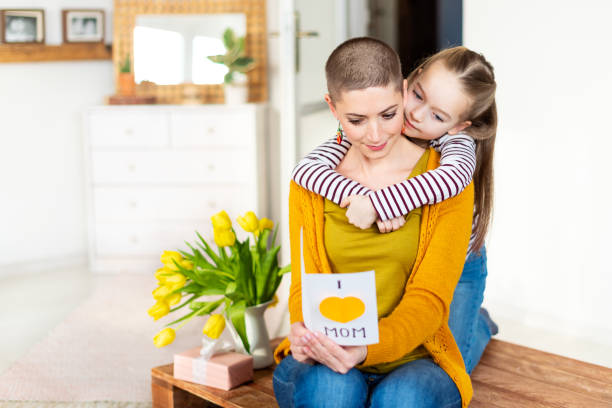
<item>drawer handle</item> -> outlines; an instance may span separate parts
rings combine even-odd
[[[128,136],[132,136],[134,134],[134,130],[132,128],[129,128],[125,129],[125,135]]]
[[[139,241],[138,237],[136,236],[130,236],[129,241],[134,244],[137,244]]]
[[[128,166],[128,170],[131,172],[135,172],[136,168],[137,167],[133,164],[129,164]]]
[[[216,206],[216,202],[212,201],[208,201],[208,203],[207,203],[209,208],[215,208]]]
[[[138,207],[138,203],[135,201],[130,201],[129,203],[129,207],[132,208],[136,208]]]
[[[215,133],[215,129],[214,127],[210,127],[207,129],[207,133],[210,134],[211,134]]]
[[[215,170],[215,165],[213,164],[209,164],[208,166],[208,170],[212,172],[213,171]]]

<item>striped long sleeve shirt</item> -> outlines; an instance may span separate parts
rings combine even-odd
[[[326,198],[339,205],[344,198],[353,195],[365,195],[369,197],[380,219],[384,221],[407,214],[416,208],[437,203],[457,195],[471,182],[476,165],[476,145],[474,139],[466,134],[446,135],[430,142],[431,146],[441,153],[440,166],[435,169],[393,185],[374,191],[358,183],[339,174],[335,170],[352,145],[345,137],[339,145],[334,138],[323,143],[302,159],[296,166],[292,174],[293,180],[301,186]],[[472,236],[470,248],[473,240]]]

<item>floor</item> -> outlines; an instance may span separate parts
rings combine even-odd
[[[11,363],[25,354],[30,347],[45,337],[48,332],[60,322],[80,303],[87,297],[91,290],[91,276],[85,268],[72,268],[19,275],[0,276],[0,331],[2,335],[2,348],[0,348],[0,373],[7,369]]]
[[[0,331],[2,335],[2,348],[0,348],[0,373],[7,369],[11,363],[25,354],[32,346],[45,337],[49,330],[60,322],[81,302],[88,296],[92,289],[92,279],[85,268],[72,268],[59,270],[8,276],[0,274]],[[573,338],[531,327],[525,326],[519,322],[490,313],[500,326],[500,332],[497,338],[596,364],[612,367],[612,354],[610,346],[583,338]]]
[[[492,316],[500,328],[500,331],[496,338],[513,343],[583,361],[612,368],[612,347],[609,339],[604,339],[608,344],[597,342],[585,337],[573,337],[534,327],[527,326],[521,322],[509,317],[496,314],[494,310],[490,310]]]

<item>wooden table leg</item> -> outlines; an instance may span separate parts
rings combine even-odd
[[[174,408],[173,397],[173,386],[169,384],[161,379],[152,376],[151,380],[152,398],[152,402],[153,408]]]
[[[152,404],[153,408],[218,408],[219,406],[203,399],[164,381],[161,379],[153,377],[152,380]]]

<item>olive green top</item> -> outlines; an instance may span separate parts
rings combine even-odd
[[[325,224],[324,231],[325,246],[333,273],[347,273],[374,270],[376,283],[378,318],[383,318],[392,312],[401,299],[416,258],[419,237],[422,209],[418,208],[410,212],[406,217],[406,223],[399,230],[389,233],[379,233],[376,223],[368,229],[362,230],[348,223],[345,209],[326,199],[324,209]],[[404,363],[429,356],[423,345],[395,361],[362,368],[363,372],[386,373]],[[414,167],[409,177],[414,177],[426,171],[429,154],[429,150],[426,150]]]

